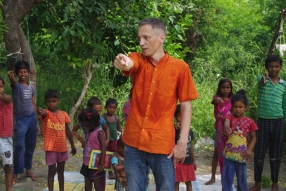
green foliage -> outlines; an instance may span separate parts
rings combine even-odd
[[[271,179],[272,178],[268,176],[263,174],[262,177],[262,179],[261,184],[262,188],[266,188],[271,186],[272,182]]]

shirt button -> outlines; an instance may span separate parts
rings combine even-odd
[[[150,105],[147,106],[150,108]]]
[[[149,94],[152,95],[152,93]]]
[[[152,82],[155,83],[155,81]]]

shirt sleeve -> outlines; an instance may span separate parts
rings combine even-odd
[[[114,165],[112,164],[117,164],[118,165],[119,164],[118,159],[119,158],[113,157],[111,160],[111,164]]]
[[[132,60],[134,64],[133,68],[129,71],[123,71],[123,73],[125,76],[129,76],[138,70],[139,66],[140,57],[142,57],[142,55],[140,53],[134,52],[130,54],[129,55],[128,57]]]
[[[100,115],[100,125],[102,126],[106,124],[106,120],[102,117]]]
[[[253,122],[255,121],[251,119],[250,132],[255,131],[258,129],[258,128],[255,122]]]

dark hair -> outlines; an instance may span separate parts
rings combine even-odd
[[[117,141],[117,147],[119,147],[119,146],[123,148],[124,148],[124,143],[122,139],[122,137],[121,135]]]
[[[216,95],[220,96],[221,98],[222,96],[221,91],[220,91],[223,84],[225,83],[229,83],[231,88],[231,93],[230,91],[229,96],[230,98],[233,94],[233,88],[231,80],[227,78],[221,78],[219,81],[217,90]]]
[[[88,100],[87,105],[88,106],[86,107],[91,108],[95,105],[102,105],[101,100],[97,97],[92,97]]]
[[[80,113],[78,117],[79,122],[84,122],[89,125],[88,126],[89,128],[98,127],[100,126],[100,117],[98,113],[99,112],[91,108],[86,108],[84,109],[80,112]]]
[[[30,67],[29,63],[28,63],[24,61],[17,61],[15,64],[15,73],[18,75],[19,70],[23,69],[27,69],[28,73],[30,73]]]
[[[234,102],[239,101],[243,102],[247,108],[248,104],[248,100],[246,96],[246,91],[243,89],[242,89],[238,91],[237,90],[236,94],[233,95],[231,99],[231,103],[233,106]]]
[[[59,100],[59,92],[56,90],[47,90],[45,93],[45,99],[50,98],[58,98]]]
[[[165,35],[166,33],[166,26],[163,21],[158,18],[147,18],[142,20],[141,20],[139,24],[139,27],[145,25],[151,25],[152,29],[159,29],[163,31]]]
[[[178,117],[177,116],[181,111],[181,105],[179,103],[176,107],[174,115],[174,117]]]
[[[274,62],[279,62],[279,63],[282,67],[282,58],[278,55],[269,55],[265,60],[265,66],[266,70],[267,68],[269,64],[269,63]]]
[[[118,106],[118,103],[116,99],[112,98],[108,98],[106,102],[106,105],[104,106],[107,106],[111,104],[116,104],[114,105]]]
[[[1,77],[0,76],[0,82],[1,80],[4,86],[5,84],[5,82],[3,78]]]

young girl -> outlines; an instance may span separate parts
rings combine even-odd
[[[11,96],[4,94],[4,88],[5,84],[4,80],[1,76],[0,79],[0,151],[2,158],[2,163],[4,168],[5,174],[5,179],[6,191],[11,191],[12,189],[12,180],[13,150],[13,142],[12,138],[13,134],[13,105]]]
[[[117,109],[118,104],[116,100],[112,98],[109,98],[106,102],[105,108],[107,112],[107,113],[103,115],[103,117],[106,121],[107,126],[108,126],[110,133],[110,137],[109,139],[110,141],[106,149],[107,151],[116,152],[117,150],[117,132],[122,132],[120,123],[120,119],[119,117],[115,115],[115,113]],[[111,172],[113,171],[109,171],[109,179],[116,179],[116,175]]]
[[[215,140],[214,147],[215,147],[212,160],[212,173],[211,178],[207,183],[206,181],[205,185],[210,185],[214,183],[215,181],[215,176],[216,172],[217,164],[219,161],[220,169],[220,173],[222,172],[223,162],[223,157],[222,152],[224,147],[225,141],[225,137],[223,134],[223,121],[225,116],[230,113],[231,105],[231,96],[233,95],[232,86],[232,82],[227,78],[221,78],[218,84],[218,88],[216,93],[213,97],[212,103],[214,106],[214,116],[216,120],[214,125],[216,130],[215,135]]]
[[[227,137],[227,141],[223,152],[225,157],[224,158],[224,164],[222,172],[222,187],[224,191],[232,191],[232,187],[234,176],[236,173],[237,181],[237,191],[244,191],[248,190],[247,177],[247,167],[248,157],[252,157],[252,151],[255,145],[256,141],[256,130],[258,129],[254,121],[249,118],[244,116],[244,113],[247,109],[248,101],[245,95],[245,91],[240,89],[236,94],[232,96],[231,100],[232,108],[232,114],[228,114],[225,118],[224,125],[224,130]],[[247,146],[249,133],[251,136],[251,142]]]
[[[192,191],[192,182],[190,181],[194,181],[196,180],[195,171],[197,166],[196,165],[195,157],[194,153],[194,149],[192,141],[190,141],[194,139],[192,130],[190,128],[189,134],[187,148],[186,152],[186,156],[183,165],[179,162],[176,166],[175,171],[175,191],[179,191],[179,186],[180,182],[185,182],[187,190],[188,191]],[[180,137],[181,117],[181,107],[179,103],[176,108],[175,113],[174,115],[177,123],[175,125],[176,136],[175,137],[175,142],[176,144]]]
[[[106,152],[105,137],[104,131],[100,127],[100,117],[97,111],[91,108],[87,108],[82,111],[79,115],[79,121],[82,125],[84,128],[88,130],[88,132],[86,136],[86,140],[85,143],[82,137],[80,137],[77,133],[73,134],[82,142],[84,148],[84,162],[80,171],[80,172],[85,178],[85,191],[91,191],[92,189],[92,183],[94,183],[94,187],[96,191],[103,191],[101,188],[101,177],[104,176],[105,171],[104,170],[104,164]],[[90,157],[91,151],[93,150],[101,150],[101,158],[98,169],[97,170],[88,168]]]

